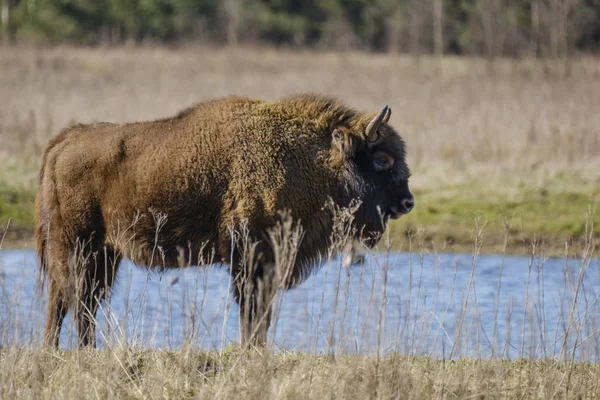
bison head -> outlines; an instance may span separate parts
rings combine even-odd
[[[332,150],[340,168],[345,200],[358,199],[362,203],[355,216],[356,228],[361,237],[368,245],[373,246],[386,228],[388,219],[396,219],[412,210],[415,203],[408,185],[410,174],[406,161],[405,143],[396,131],[388,124],[392,110],[386,105],[380,113],[372,118],[357,117],[353,123],[335,128],[332,134]]]

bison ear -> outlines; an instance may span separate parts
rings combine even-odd
[[[337,149],[341,155],[347,158],[352,158],[354,155],[354,147],[352,139],[347,133],[345,133],[338,129],[335,129],[332,133],[332,141],[333,147]]]

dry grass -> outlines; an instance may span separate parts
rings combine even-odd
[[[49,49],[2,47],[0,51],[0,171],[0,223],[12,216],[2,207],[2,198],[16,198],[27,207],[14,219],[8,241],[24,226],[26,243],[32,219],[30,208],[40,154],[49,137],[73,122],[113,121],[118,122],[166,117],[200,100],[233,93],[268,99],[304,91],[317,91],[339,96],[357,108],[376,110],[388,103],[393,109],[392,122],[408,143],[408,160],[413,170],[412,187],[417,195],[416,213],[398,223],[400,230],[432,227],[427,235],[441,246],[457,243],[467,244],[465,222],[471,227],[473,214],[483,214],[490,219],[490,239],[497,248],[501,245],[505,218],[522,221],[512,242],[529,245],[522,237],[542,236],[560,253],[565,241],[581,232],[587,205],[597,206],[600,195],[600,60],[593,57],[564,63],[529,60],[497,60],[493,65],[484,59],[447,57],[442,60],[424,57],[418,60],[402,55],[380,55],[361,53],[295,52],[256,48],[83,48],[60,47]],[[444,208],[449,198],[456,201],[477,199],[482,202],[454,205],[470,215],[456,217],[454,208]],[[548,215],[560,215],[560,223],[547,225]],[[514,203],[531,203],[529,210],[514,209]],[[551,206],[537,210],[534,204],[545,201]],[[14,211],[14,204],[3,207]],[[555,203],[566,207],[553,209]],[[2,195],[9,187],[12,193]]]
[[[317,91],[339,96],[355,107],[376,110],[389,103],[393,110],[392,122],[408,141],[410,162],[419,173],[414,180],[417,187],[437,183],[420,177],[424,174],[438,177],[443,183],[470,178],[486,172],[518,172],[519,177],[529,178],[530,172],[551,173],[580,171],[586,179],[599,179],[600,127],[600,63],[596,58],[573,62],[568,75],[557,65],[531,61],[498,61],[492,74],[486,61],[477,59],[447,58],[440,62],[424,58],[419,63],[405,56],[374,55],[361,53],[305,53],[252,49],[222,49],[196,48],[181,50],[158,48],[79,49],[63,48],[40,50],[21,48],[2,48],[0,55],[0,85],[3,94],[0,100],[0,127],[4,153],[30,154],[59,130],[72,122],[113,121],[119,122],[168,116],[199,100],[233,93],[269,99],[303,91]]]
[[[232,347],[222,354],[206,352],[192,348],[153,351],[133,348],[119,348],[108,351],[79,351],[63,352],[43,350],[8,349],[0,352],[0,395],[3,399],[22,398],[51,399],[153,399],[157,398],[178,399],[238,399],[366,399],[370,398],[391,399],[447,398],[451,399],[494,398],[543,399],[547,398],[600,399],[600,367],[596,364],[573,364],[555,361],[529,361],[469,360],[453,361],[395,355],[384,358],[355,356],[319,356],[285,352],[277,354],[242,353]]]

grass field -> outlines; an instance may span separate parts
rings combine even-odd
[[[263,354],[254,351],[243,353],[231,346],[222,354],[205,352],[190,348],[152,351],[133,348],[120,348],[107,351],[94,351],[90,350],[66,352],[16,349],[0,350],[0,376],[4,382],[0,387],[0,396],[5,399],[14,398],[144,399],[155,398],[186,399],[231,399],[235,398],[256,399],[278,398],[287,399],[342,399],[393,398],[410,399],[431,398],[466,399],[479,398],[541,399],[546,398],[591,399],[600,398],[600,368],[598,364],[585,363],[577,364],[556,361],[438,360],[423,357],[389,356],[385,358],[353,356],[322,356],[293,353]]]
[[[387,103],[394,109],[391,122],[408,142],[408,159],[413,171],[412,186],[418,203],[413,213],[392,225],[395,248],[406,248],[413,231],[430,247],[437,250],[461,250],[469,247],[476,222],[485,229],[483,251],[494,252],[507,245],[509,252],[528,252],[533,240],[545,245],[549,253],[562,254],[566,244],[577,248],[592,210],[592,222],[599,221],[595,209],[600,198],[600,60],[592,58],[563,63],[526,60],[496,60],[494,64],[475,58],[414,59],[399,55],[377,55],[362,53],[333,53],[277,51],[273,49],[153,48],[132,48],[98,49],[62,47],[51,49],[4,47],[0,48],[0,237],[5,236],[3,247],[31,246],[32,208],[40,155],[47,140],[70,123],[101,121],[123,122],[168,116],[200,100],[233,93],[271,99],[298,92],[315,91],[336,95],[358,108],[377,110]],[[600,224],[594,224],[595,237],[600,237]]]

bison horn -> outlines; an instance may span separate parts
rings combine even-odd
[[[391,109],[386,105],[378,115],[371,120],[366,129],[365,132],[367,139],[372,142],[377,140],[378,136],[377,131],[382,122],[387,123],[391,115]]]
[[[386,114],[383,120],[383,123],[388,123],[390,119],[391,115],[391,108],[390,109],[389,106]]]

